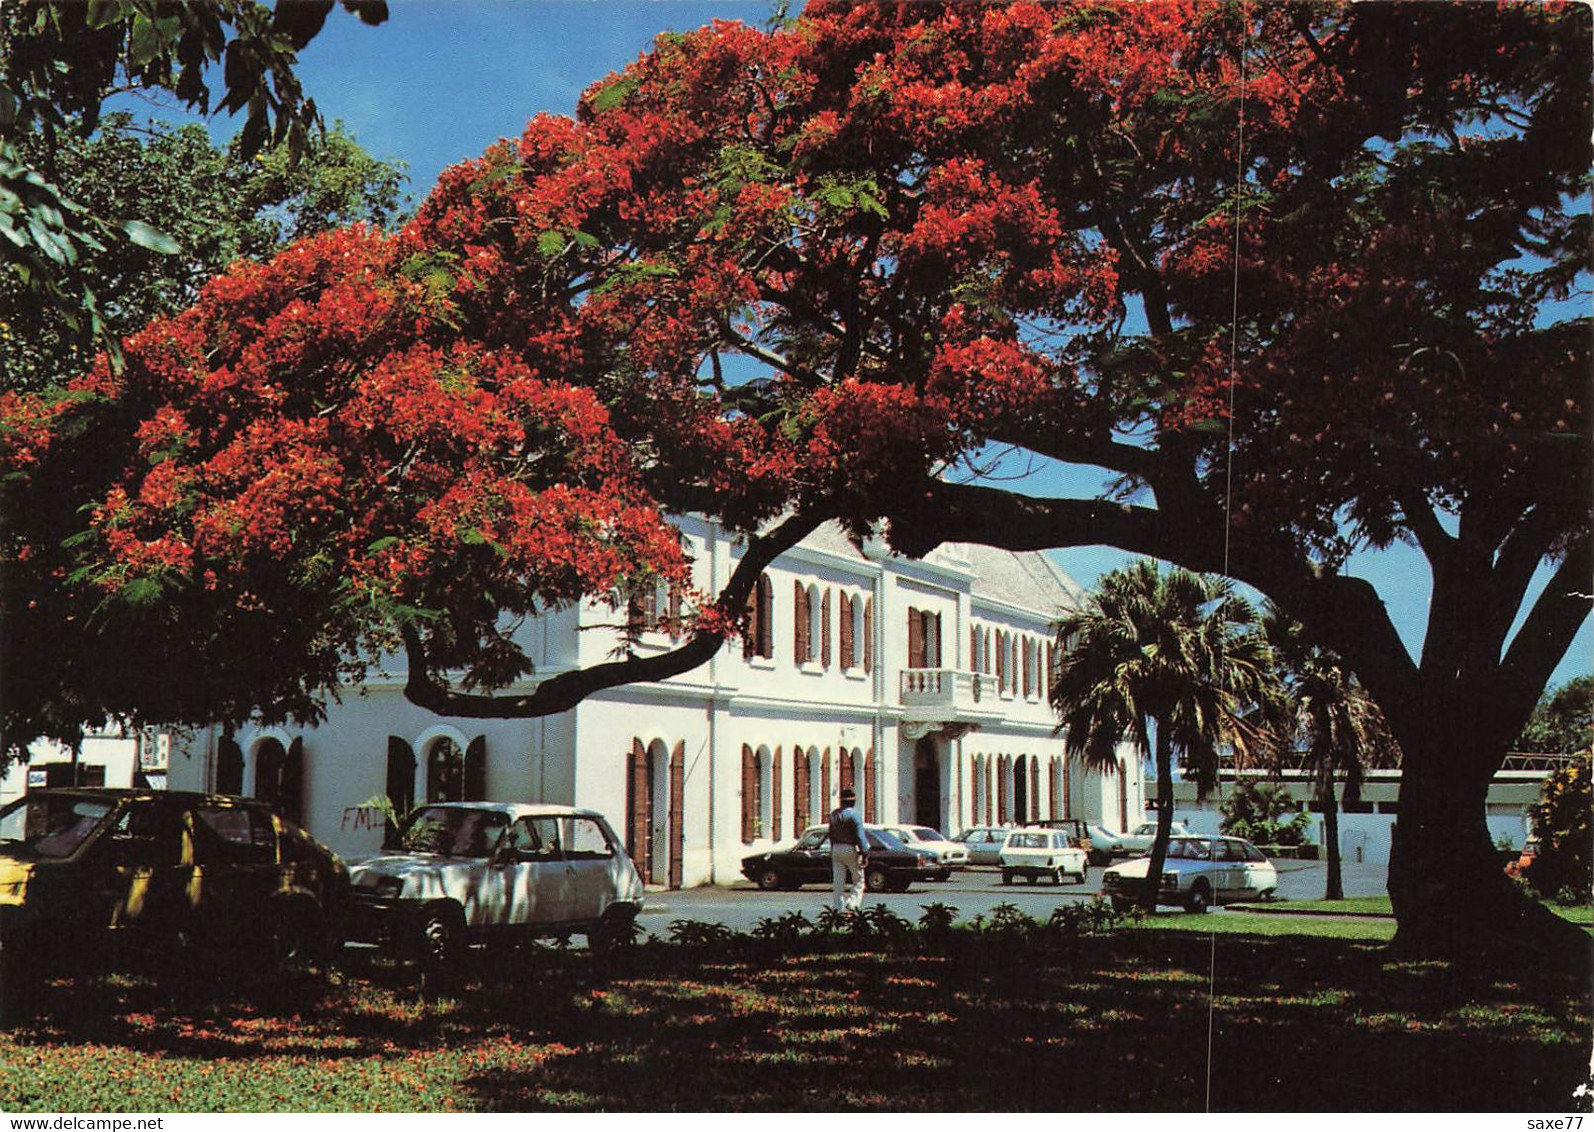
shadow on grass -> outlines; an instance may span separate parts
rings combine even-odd
[[[1433,964],[1397,964],[1378,946],[1333,940],[1139,931],[1084,939],[1069,953],[961,932],[936,954],[865,951],[845,939],[806,941],[802,954],[748,946],[730,957],[711,950],[647,945],[611,961],[576,952],[472,953],[437,1000],[420,998],[403,969],[356,960],[328,977],[240,984],[188,979],[174,991],[140,977],[60,981],[48,988],[37,1024],[0,1039],[0,1063],[15,1048],[47,1064],[53,1051],[89,1043],[165,1063],[174,1074],[234,1060],[249,1074],[296,1065],[282,1108],[322,1107],[307,1091],[324,1075],[359,1073],[337,1096],[366,1108],[693,1110],[793,1110],[840,1107],[903,1110],[1519,1110],[1574,1107],[1573,1090],[1587,1079],[1590,1008],[1588,975],[1508,980]],[[226,1107],[194,1086],[193,1108]],[[27,1098],[60,1109],[70,1095]]]

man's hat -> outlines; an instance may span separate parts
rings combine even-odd
[[[847,787],[840,790],[840,798],[842,802],[850,802],[856,800],[856,793],[854,789]]]

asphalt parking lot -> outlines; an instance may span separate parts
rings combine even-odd
[[[997,869],[976,866],[940,883],[916,883],[908,893],[868,895],[867,904],[882,903],[904,917],[916,921],[927,904],[944,903],[957,909],[962,919],[988,913],[999,904],[1013,904],[1028,915],[1044,919],[1059,903],[1083,901],[1099,894],[1102,868],[1090,868],[1085,882],[1054,886],[1048,883],[1003,885]],[[798,910],[813,920],[830,903],[829,885],[811,885],[797,891],[762,892],[750,882],[738,879],[736,883],[670,891],[650,891],[640,923],[647,930],[662,937],[672,920],[692,920],[724,924],[736,930],[747,930],[763,919]],[[1324,895],[1326,864],[1320,861],[1275,860],[1279,875],[1279,898],[1286,900],[1318,900]],[[1387,865],[1345,863],[1342,870],[1346,896],[1377,895],[1386,891]],[[1244,914],[1215,909],[1212,914]]]

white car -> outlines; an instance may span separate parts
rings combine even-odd
[[[1131,856],[1148,854],[1157,833],[1157,821],[1148,821],[1138,825],[1132,830],[1118,837],[1123,852]],[[1171,827],[1170,837],[1193,836],[1193,832],[1183,822],[1175,821]]]
[[[949,840],[943,834],[931,827],[918,825],[881,826],[911,849],[933,851],[942,867],[941,872],[931,875],[931,880],[946,881],[953,871],[967,866],[970,860],[967,845]]]
[[[618,837],[601,814],[568,806],[477,802],[428,804],[418,809],[402,824],[393,850],[350,867],[355,899],[351,938],[387,945],[428,964],[441,964],[471,938],[584,935],[595,950],[628,940],[644,899],[643,883]]]
[[[1106,865],[1115,857],[1127,855],[1119,835],[1098,824],[1087,825],[1090,843],[1088,854],[1090,863],[1094,865]]]
[[[1180,836],[1170,840],[1158,890],[1157,903],[1182,905],[1191,912],[1205,912],[1212,903],[1271,898],[1278,884],[1277,870],[1253,844],[1238,838]],[[1111,867],[1102,876],[1102,893],[1121,911],[1137,903],[1144,889],[1151,858],[1142,856]]]
[[[1015,876],[1025,876],[1033,885],[1040,876],[1046,876],[1060,886],[1065,875],[1071,875],[1081,882],[1086,879],[1087,859],[1086,851],[1077,846],[1067,831],[1050,828],[1028,827],[1008,831],[999,858],[1003,884],[1011,884]]]

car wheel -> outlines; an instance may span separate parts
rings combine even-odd
[[[616,913],[606,915],[586,933],[589,950],[596,954],[608,956],[631,946],[635,943],[634,915]]]
[[[320,921],[318,910],[300,898],[281,901],[269,914],[268,958],[272,967],[279,971],[297,964],[319,961],[327,955],[329,939]]]
[[[452,960],[462,941],[464,927],[461,916],[457,909],[440,905],[427,910],[422,917],[414,939],[416,957],[424,967],[440,969]]]
[[[1204,882],[1198,882],[1192,889],[1186,901],[1187,910],[1192,913],[1203,914],[1207,912],[1210,904],[1210,894]]]
[[[1031,886],[1037,883],[1039,878],[1038,874],[1033,872],[1027,875],[1027,881]]]
[[[1011,885],[1013,881],[1014,875],[1011,870],[1002,870],[1002,884],[1007,885]]]
[[[1110,863],[1111,857],[1109,852],[1097,850],[1092,850],[1088,856],[1088,864],[1100,867]]]
[[[878,892],[889,891],[891,882],[887,870],[882,866],[872,866],[865,871],[865,882],[867,890],[871,892]]]
[[[1061,886],[1063,883],[1064,874],[1062,868],[1055,868],[1051,874],[1051,879],[1054,885]]]
[[[765,868],[758,873],[757,882],[760,889],[766,891],[777,891],[785,886],[785,880],[779,870],[772,868]]]
[[[1257,896],[1257,900],[1265,902],[1273,900],[1275,895],[1275,889],[1268,888],[1261,891]]]

